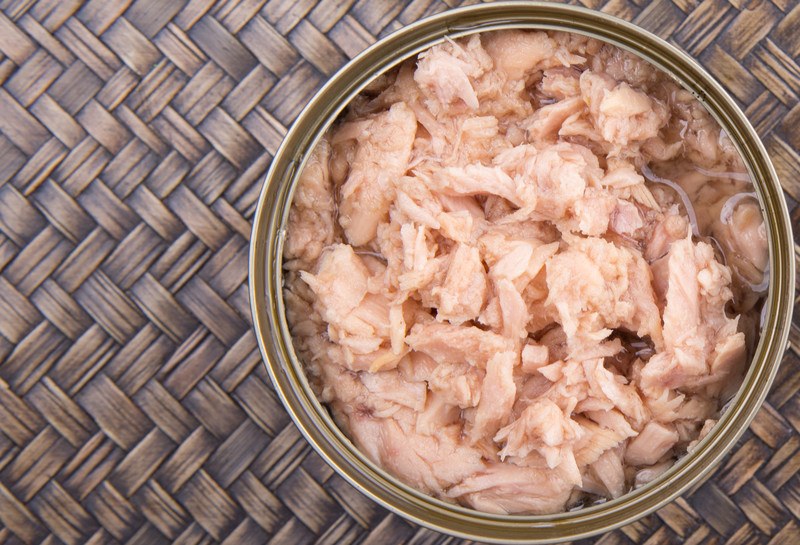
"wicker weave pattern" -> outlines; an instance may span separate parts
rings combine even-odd
[[[313,452],[287,417],[269,384],[251,331],[246,283],[249,230],[262,177],[288,126],[319,85],[351,56],[399,26],[458,3],[429,0],[249,0],[239,1],[183,0],[0,0],[0,433],[0,543],[121,543],[426,544],[459,542],[393,517],[347,485]],[[793,0],[585,0],[581,3],[636,22],[690,51],[731,91],[762,135],[780,173],[798,226],[800,190],[800,4]],[[800,332],[797,327],[770,400],[729,460],[703,486],[651,516],[595,541],[605,544],[800,543],[800,376],[797,372]]]

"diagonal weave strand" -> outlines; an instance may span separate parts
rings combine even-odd
[[[283,410],[266,377],[250,324],[246,283],[249,231],[261,180],[289,124],[318,87],[343,63],[381,36],[423,16],[456,5],[458,1],[328,0],[211,1],[207,0],[63,1],[0,0],[0,489],[0,543],[169,543],[376,544],[381,543],[452,544],[461,542],[412,525],[376,506],[345,483],[306,444]],[[733,94],[763,137],[782,178],[796,227],[800,222],[800,65],[800,5],[792,0],[584,0],[580,3],[628,19],[666,38],[698,58]],[[602,544],[800,543],[800,376],[795,372],[800,352],[800,329],[794,326],[788,352],[767,404],[722,467],[686,496],[638,522],[595,540]]]

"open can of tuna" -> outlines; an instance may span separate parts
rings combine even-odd
[[[405,518],[438,531],[479,541],[505,543],[550,543],[580,539],[619,527],[650,513],[679,496],[709,473],[742,435],[765,399],[786,347],[793,307],[794,269],[791,228],[782,188],[762,142],[734,101],[716,81],[688,55],[639,27],[592,10],[556,4],[532,2],[499,2],[451,10],[406,26],[376,43],[347,64],[326,83],[299,116],[274,157],[258,202],[251,239],[249,276],[251,304],[255,331],[270,377],[286,409],[310,444],[343,478],[372,499]],[[717,121],[739,154],[753,184],[763,219],[768,247],[768,288],[761,313],[760,331],[740,388],[723,409],[718,421],[693,448],[656,478],[614,499],[564,512],[545,515],[515,515],[484,512],[442,500],[419,491],[386,472],[358,449],[336,424],[328,409],[318,400],[294,348],[284,300],[285,276],[283,260],[287,223],[298,180],[312,150],[352,100],[375,80],[432,46],[480,33],[508,29],[562,31],[589,37],[629,51],[660,69],[696,98]]]

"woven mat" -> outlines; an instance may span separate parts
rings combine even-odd
[[[214,2],[206,0],[42,0],[0,0],[0,432],[0,543],[122,543],[427,544],[460,542],[415,526],[379,508],[345,483],[312,451],[285,414],[267,379],[250,325],[246,279],[250,224],[263,175],[286,129],[315,90],[342,64],[380,36],[451,4],[432,0],[269,0]],[[798,226],[800,187],[800,5],[794,0],[586,0],[582,3],[633,21],[673,41],[699,59],[738,99],[763,138],[781,175]],[[800,329],[793,329],[793,341],[767,404],[727,461],[705,483],[656,514],[594,541],[602,544],[731,543],[800,544],[800,375],[797,371]]]

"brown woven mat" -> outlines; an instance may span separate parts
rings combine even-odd
[[[449,5],[450,1],[328,0],[250,0],[225,2],[170,0],[0,0],[0,432],[0,543],[262,543],[305,544],[458,543],[387,513],[352,489],[313,452],[287,417],[269,384],[251,330],[246,282],[249,229],[261,180],[287,126],[326,77],[375,38]],[[800,192],[800,4],[795,0],[584,0],[584,4],[629,19],[668,38],[698,58],[738,99],[761,134],[781,174],[797,226]],[[800,375],[797,371],[800,329],[793,329],[793,341],[768,402],[731,457],[701,487],[653,515],[598,540],[602,544],[648,543],[800,544]]]

